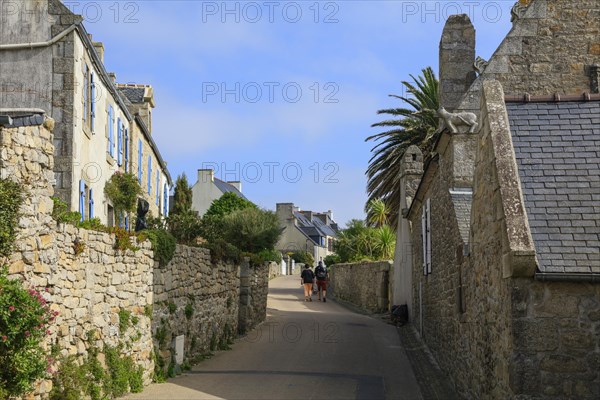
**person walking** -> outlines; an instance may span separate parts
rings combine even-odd
[[[319,260],[318,265],[315,269],[316,282],[318,287],[318,291],[319,301],[326,302],[327,283],[329,276],[327,269],[321,260],[320,262]]]
[[[305,268],[301,274],[301,283],[304,287],[305,301],[312,301],[312,288],[314,280],[314,273],[310,268],[310,264],[305,264]]]

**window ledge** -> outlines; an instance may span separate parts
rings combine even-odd
[[[114,166],[116,162],[114,158],[107,152],[106,155],[106,161],[112,166]]]

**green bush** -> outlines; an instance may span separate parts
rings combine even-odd
[[[111,201],[117,215],[121,215],[121,212],[128,213],[136,212],[137,199],[143,193],[138,181],[137,177],[129,173],[122,173],[117,171],[105,184],[104,192],[109,199]]]
[[[223,239],[236,247],[242,251],[247,252],[257,253],[263,250],[272,250],[277,242],[281,234],[281,230],[279,225],[279,221],[275,213],[268,211],[255,208],[246,208],[246,209],[235,211],[227,215],[223,219]]]
[[[16,236],[16,232],[19,216],[19,210],[23,201],[23,191],[20,185],[7,179],[0,179],[0,256],[10,256]]]
[[[54,204],[53,209],[52,216],[57,222],[62,223],[68,223],[66,224],[76,225],[80,223],[82,217],[79,212],[69,211],[68,206],[66,203],[57,197],[52,197],[53,202]]]
[[[104,225],[101,222],[99,218],[94,218],[86,220],[77,223],[76,225],[81,228],[89,230],[102,231],[108,231],[108,228]]]
[[[169,231],[176,239],[178,243],[191,245],[195,244],[195,240],[200,234],[201,231],[200,220],[196,211],[188,210],[177,214],[172,214],[167,218],[167,223]]]
[[[340,257],[336,254],[331,254],[327,256],[326,256],[323,261],[326,266],[328,267],[335,264],[340,263]]]
[[[301,263],[310,265],[311,267],[314,266],[314,258],[312,254],[306,251],[299,251],[291,254],[291,258],[297,263]]]
[[[217,200],[213,201],[211,205],[204,215],[204,217],[223,217],[235,211],[250,208],[257,209],[256,205],[248,200],[240,197],[232,192],[226,192]]]
[[[241,259],[241,253],[239,249],[235,246],[229,243],[222,239],[218,239],[214,241],[207,243],[206,247],[210,249],[212,263],[215,264],[219,262],[229,262],[238,263]]]
[[[36,289],[26,289],[21,281],[8,279],[8,272],[6,267],[1,267],[0,272],[0,386],[9,396],[18,396],[31,391],[36,380],[45,377],[48,366],[47,356],[41,345],[47,333],[48,326],[54,319],[57,313],[52,313],[41,294]]]
[[[175,254],[177,241],[174,236],[165,230],[161,229],[150,229],[143,232],[151,242],[154,253],[154,258],[159,262],[159,266],[163,267],[169,264]]]

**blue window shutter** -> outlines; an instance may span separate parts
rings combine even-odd
[[[85,221],[85,205],[86,207],[85,200],[85,184],[84,180],[80,180],[79,185],[79,211],[81,215],[81,221]]]
[[[83,121],[87,123],[88,102],[88,80],[90,79],[89,75],[89,68],[87,64],[85,66],[84,84],[83,87],[84,106],[83,104]]]
[[[120,167],[122,164],[123,142],[123,138],[122,137],[123,131],[120,118],[121,117],[117,118],[117,162]]]
[[[96,90],[94,77],[94,73],[92,72],[90,77],[91,97],[90,105],[91,127],[92,132],[93,134],[95,123],[95,112]],[[87,107],[85,111],[87,114]]]
[[[150,154],[148,157],[148,181],[147,179],[148,187],[148,193],[150,196],[151,192],[151,188],[152,172],[152,158]]]
[[[108,153],[112,156],[114,157],[114,124],[113,109],[112,105],[109,105],[108,116],[109,137],[108,140]]]
[[[157,168],[156,175],[156,205],[159,206],[160,189],[159,185],[160,181],[160,174],[158,169]]]
[[[164,184],[163,203],[163,212],[164,216],[168,216],[168,187],[166,183]]]
[[[90,187],[89,194],[89,217],[90,219],[94,218],[94,202],[93,195],[93,191]]]
[[[126,127],[124,137],[125,135],[124,152],[125,172],[129,172],[129,141],[128,130]]]
[[[142,143],[141,139],[139,139],[138,144],[138,180],[141,186],[142,182],[142,168],[143,152]]]
[[[129,215],[126,215],[125,220],[125,228],[128,232],[129,230]]]

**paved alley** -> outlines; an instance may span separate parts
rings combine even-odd
[[[354,313],[333,301],[322,303],[313,296],[313,302],[302,302],[303,293],[297,276],[283,276],[270,281],[267,321],[244,338],[238,340],[229,351],[218,352],[214,357],[201,363],[190,371],[163,384],[152,384],[142,393],[131,395],[127,399],[304,399],[422,399],[417,382],[401,344],[395,327],[363,315]]]

